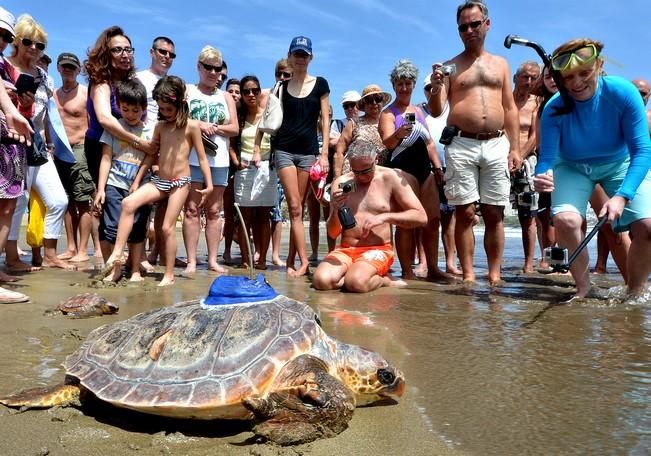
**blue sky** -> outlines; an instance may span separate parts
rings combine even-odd
[[[49,36],[47,51],[54,60],[60,52],[72,51],[82,58],[104,28],[116,24],[123,27],[136,48],[136,64],[140,70],[150,65],[149,50],[152,38],[158,35],[167,35],[175,41],[178,56],[170,72],[193,84],[197,81],[196,58],[203,45],[210,44],[220,49],[229,65],[229,77],[256,74],[266,88],[273,84],[273,64],[286,54],[291,37],[305,34],[313,40],[314,59],[310,67],[310,74],[323,76],[329,81],[335,117],[343,116],[340,104],[343,92],[352,89],[360,91],[368,83],[377,83],[392,94],[388,74],[399,58],[409,58],[420,68],[419,81],[430,71],[432,62],[442,61],[459,53],[462,49],[455,22],[457,0],[426,1],[334,0],[319,1],[279,0],[216,1],[166,0],[107,0],[27,1],[4,0],[2,6],[17,15],[28,12],[44,26]],[[572,38],[589,36],[605,42],[606,72],[628,78],[643,77],[651,79],[651,62],[649,58],[651,1],[647,0],[604,1],[552,0],[536,1],[488,0],[491,23],[486,46],[489,51],[507,57],[513,72],[521,61],[538,58],[533,49],[514,46],[510,51],[503,47],[504,37],[511,32],[538,42],[549,52],[562,42]],[[59,76],[52,65],[50,70],[58,85]],[[414,102],[420,100],[422,92],[417,91]]]

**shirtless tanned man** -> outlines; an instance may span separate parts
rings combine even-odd
[[[520,172],[516,174],[512,184],[512,191],[518,213],[518,217],[522,232],[522,240],[525,259],[523,273],[533,272],[533,262],[535,254],[535,242],[537,235],[536,224],[537,204],[532,204],[531,198],[518,198],[518,194],[533,192],[533,171],[536,165],[536,132],[537,114],[539,103],[538,97],[530,93],[534,84],[540,76],[540,67],[536,62],[526,61],[519,66],[513,78],[514,86],[513,97],[518,110],[520,151],[523,164]]]
[[[317,268],[313,276],[313,286],[319,290],[329,290],[342,288],[354,292],[368,292],[383,286],[407,286],[406,281],[390,279],[387,275],[394,258],[392,239],[392,224],[409,229],[426,226],[427,222],[427,214],[413,191],[405,179],[401,176],[402,172],[376,165],[376,147],[367,142],[348,152],[351,171],[337,178],[333,183],[329,217],[327,221],[327,230],[330,237],[335,238],[342,234],[341,245],[327,255]],[[348,229],[343,228],[340,213],[342,209],[348,212],[349,217],[354,217],[355,225]]]
[[[500,271],[504,247],[504,207],[508,202],[510,185],[509,172],[520,168],[518,111],[511,90],[509,65],[504,58],[490,54],[484,48],[485,37],[491,25],[487,6],[482,1],[467,1],[457,8],[457,21],[459,34],[464,46],[464,51],[446,63],[457,65],[455,74],[438,64],[433,64],[432,87],[428,105],[433,116],[440,115],[447,101],[450,107],[447,125],[441,139],[446,144],[446,193],[449,203],[456,206],[455,242],[459,254],[464,281],[475,281],[473,266],[474,244],[473,225],[475,214],[475,201],[479,200],[485,225],[484,244],[488,261],[488,279],[491,284],[497,284],[501,278]]]
[[[77,81],[81,68],[81,63],[75,54],[64,52],[57,57],[57,68],[62,78],[62,86],[55,91],[54,97],[75,162],[59,159],[62,150],[58,150],[65,145],[56,143],[54,162],[61,180],[69,199],[69,203],[66,216],[66,229],[68,240],[67,250],[58,258],[75,262],[88,261],[87,245],[93,230],[91,208],[95,186],[89,173],[84,152],[84,140],[86,131],[88,127],[88,118],[86,106],[88,89]],[[79,232],[79,242],[75,239]],[[96,247],[100,246],[97,241]]]

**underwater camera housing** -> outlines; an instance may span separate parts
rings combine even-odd
[[[567,265],[568,261],[568,250],[564,248],[556,247],[548,247],[543,250],[544,261],[549,264],[552,268],[554,267],[563,266]]]

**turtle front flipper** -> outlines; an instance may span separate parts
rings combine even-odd
[[[253,412],[258,422],[253,429],[254,433],[282,445],[289,445],[309,442],[321,438],[333,437],[347,428],[355,407],[354,397],[350,390],[339,380],[328,374],[326,365],[318,358],[308,355],[302,355],[288,363],[276,380],[273,391],[265,398],[255,396],[244,399],[244,405]]]
[[[80,397],[81,389],[78,383],[67,382],[51,387],[39,387],[25,390],[9,396],[0,397],[0,403],[8,407],[26,409],[48,408],[56,406],[66,405],[77,402]]]

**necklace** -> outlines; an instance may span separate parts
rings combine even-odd
[[[61,90],[61,91],[66,94],[70,93],[71,92],[76,89],[79,85],[79,83],[76,84],[76,85],[71,88],[66,90],[62,85]]]

